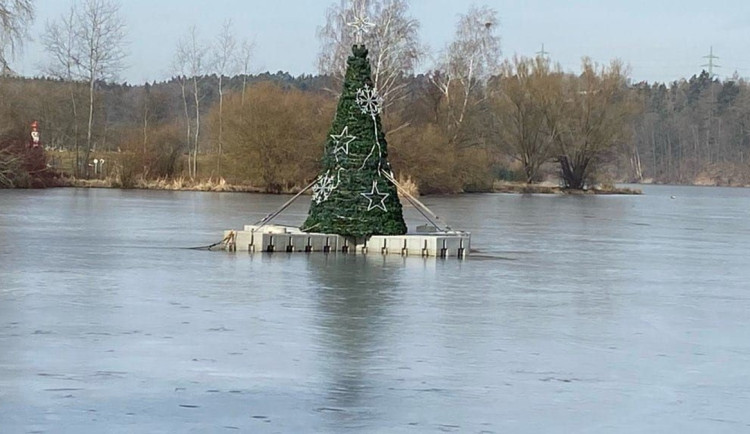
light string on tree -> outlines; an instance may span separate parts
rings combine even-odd
[[[363,114],[368,114],[372,118],[375,137],[375,143],[370,152],[362,163],[360,170],[364,169],[369,158],[373,156],[376,149],[378,152],[378,173],[380,172],[382,159],[382,148],[379,139],[379,133],[377,125],[377,116],[380,114],[382,105],[382,99],[378,94],[376,89],[372,88],[366,83],[365,86],[357,91],[356,96],[356,102]]]

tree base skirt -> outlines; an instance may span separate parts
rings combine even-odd
[[[227,251],[237,251],[275,253],[332,253],[373,255],[371,254],[410,256],[438,258],[456,258],[463,259],[469,255],[471,242],[471,233],[456,231],[428,231],[421,227],[419,231],[402,235],[373,235],[367,238],[357,239],[334,234],[306,233],[294,227],[271,225],[261,226],[246,225],[242,231],[230,230],[224,231],[223,249]]]

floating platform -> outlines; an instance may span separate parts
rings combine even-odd
[[[306,233],[294,227],[274,225],[256,226],[247,224],[242,231],[228,230],[224,232],[223,246],[227,251],[272,252],[327,253],[336,252],[352,254],[375,254],[445,258],[449,257],[464,258],[470,253],[471,233],[456,231],[440,231],[425,227],[419,227],[416,232],[393,236],[375,235],[363,240],[333,234],[313,233]]]

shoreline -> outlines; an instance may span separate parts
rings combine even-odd
[[[265,194],[276,194],[287,195],[299,193],[302,187],[295,187],[274,192],[270,192],[263,188],[245,185],[236,185],[227,183],[223,180],[191,181],[180,178],[169,180],[140,181],[131,187],[125,188],[110,180],[104,179],[96,179],[88,180],[67,178],[63,184],[55,187],[64,188],[111,188],[129,190],[195,191],[202,192],[227,192]],[[586,190],[566,190],[559,186],[549,183],[531,184],[511,182],[502,182],[498,181],[488,191],[466,192],[460,192],[455,194],[492,193],[517,194],[585,195],[643,195],[642,190],[633,188],[610,186],[603,187],[599,186]],[[414,191],[409,193],[416,196],[427,196]]]
[[[643,195],[643,190],[626,187],[619,187],[610,185],[604,186],[596,186],[593,188],[585,190],[575,190],[565,189],[557,185],[550,183],[531,184],[511,182],[495,182],[492,192],[496,193],[517,194],[543,194],[566,195]]]
[[[189,191],[202,192],[223,192],[290,195],[299,193],[302,187],[296,187],[270,192],[263,188],[247,185],[241,185],[229,184],[222,180],[218,181],[209,180],[199,181],[191,181],[180,178],[168,180],[138,181],[134,186],[124,187],[117,182],[107,179],[76,179],[63,177],[55,179],[52,184],[35,188],[91,188],[133,190]],[[528,184],[520,182],[496,181],[491,189],[480,191],[476,191],[452,193],[437,193],[433,195],[472,194],[489,193],[512,194],[578,195],[643,195],[643,191],[639,188],[627,187],[619,187],[610,185],[599,186],[586,190],[568,190],[549,182],[534,184]],[[641,183],[622,183],[634,186],[648,185],[669,186],[696,187],[750,188],[750,185],[729,185],[698,183],[688,184],[679,184],[648,182]],[[422,194],[416,191],[409,191],[413,196],[430,196],[434,194]]]

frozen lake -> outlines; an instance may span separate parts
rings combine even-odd
[[[750,190],[656,186],[644,188],[646,195],[605,197],[488,195],[424,198],[425,203],[455,227],[473,232],[472,246],[482,252],[465,261],[371,256],[224,253],[183,249],[217,242],[223,230],[256,221],[289,199],[283,196],[104,190],[0,191],[0,433],[26,433],[415,432],[506,433],[574,432],[579,433],[731,433],[750,432]],[[302,199],[281,217],[279,223],[302,223],[309,199]],[[410,227],[420,222],[415,211],[407,210]]]

